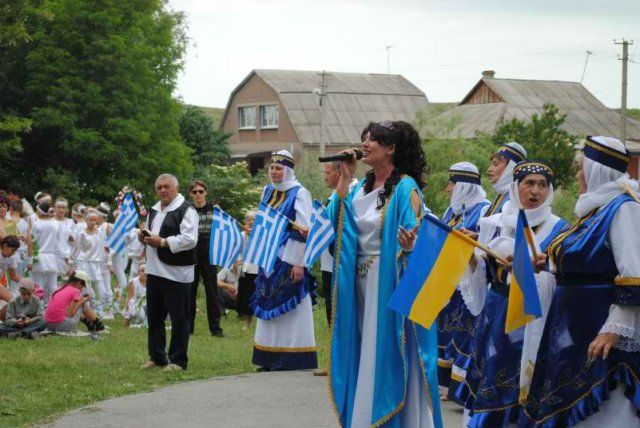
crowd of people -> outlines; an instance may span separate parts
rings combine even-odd
[[[331,401],[343,427],[442,427],[441,400],[451,400],[464,408],[463,426],[473,428],[508,427],[639,426],[640,407],[640,203],[637,183],[626,173],[630,159],[623,143],[610,137],[588,137],[578,158],[579,198],[575,208],[576,219],[572,223],[553,214],[554,171],[546,161],[527,159],[527,151],[515,141],[497,148],[486,174],[497,196],[489,202],[476,164],[461,161],[450,166],[448,186],[450,205],[440,220],[491,250],[474,252],[457,288],[432,329],[422,327],[387,307],[414,249],[422,217],[432,214],[423,193],[427,160],[417,131],[405,121],[384,121],[367,125],[361,134],[363,161],[370,169],[360,181],[356,176],[356,152],[347,150],[352,159],[324,164],[324,180],[333,193],[326,203],[336,239],[321,258],[321,288],[303,260],[314,208],[310,192],[296,179],[294,158],[286,149],[273,154],[268,170],[270,183],[264,188],[260,202],[288,218],[291,225],[280,242],[274,267],[270,272],[240,260],[230,269],[217,270],[208,257],[213,210],[204,181],[194,181],[187,187],[190,203],[179,193],[179,181],[171,174],[160,174],[155,183],[157,201],[142,225],[127,234],[125,252],[110,252],[106,242],[111,231],[110,208],[105,202],[94,208],[75,204],[68,219],[68,201],[40,192],[35,196],[35,211],[15,191],[0,196],[0,266],[5,273],[6,287],[0,287],[2,335],[36,337],[43,331],[73,332],[82,321],[91,332],[105,329],[102,321],[120,314],[130,326],[148,325],[149,359],[140,369],[186,370],[189,336],[194,333],[198,284],[203,282],[209,333],[223,338],[220,320],[226,309],[235,309],[249,329],[256,318],[252,360],[258,371],[318,369],[313,312],[317,291],[322,290],[331,334],[328,366],[313,373],[328,376]],[[507,333],[506,325],[516,226],[521,209],[526,215],[536,250],[531,257],[543,316]],[[245,246],[257,213],[246,213],[243,236]],[[166,319],[171,321],[171,341],[166,351]]]

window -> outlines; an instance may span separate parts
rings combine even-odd
[[[238,129],[248,129],[255,128],[256,124],[256,110],[254,106],[247,107],[239,107],[238,114]]]
[[[260,124],[261,128],[278,128],[278,105],[264,105],[260,107]]]

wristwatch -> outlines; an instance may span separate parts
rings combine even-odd
[[[165,238],[162,238],[160,242],[160,247],[165,248],[167,247],[167,242]]]

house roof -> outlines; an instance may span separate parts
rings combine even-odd
[[[359,141],[361,131],[370,121],[397,120],[413,121],[417,111],[428,107],[428,100],[425,94],[401,75],[328,72],[325,81],[327,95],[324,99],[324,139],[329,144],[348,144]],[[316,143],[320,141],[320,122],[321,112],[318,102],[318,95],[313,92],[320,87],[321,79],[320,72],[312,71],[278,70],[253,70],[232,93],[222,120],[224,122],[233,97],[254,76],[259,77],[277,93],[301,143]]]
[[[559,109],[559,113],[568,115],[562,128],[573,135],[619,135],[620,115],[603,104],[581,84],[576,82],[506,79],[482,78],[464,98],[457,107],[441,114],[437,117],[444,120],[457,118],[456,125],[448,137],[474,138],[478,133],[493,133],[502,123],[514,119],[529,120],[534,113],[540,114],[543,110],[543,104],[554,103]],[[471,96],[484,84],[496,94],[500,102],[494,103],[470,104]],[[628,139],[640,141],[640,122],[628,117],[627,128]]]

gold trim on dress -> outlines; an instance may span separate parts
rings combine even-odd
[[[614,284],[618,286],[640,286],[640,277],[621,277],[619,276],[614,279]]]
[[[316,347],[297,347],[299,348],[291,347],[274,347],[264,346],[254,343],[254,348],[263,351],[267,352],[284,353],[295,353],[312,352],[316,352]]]

